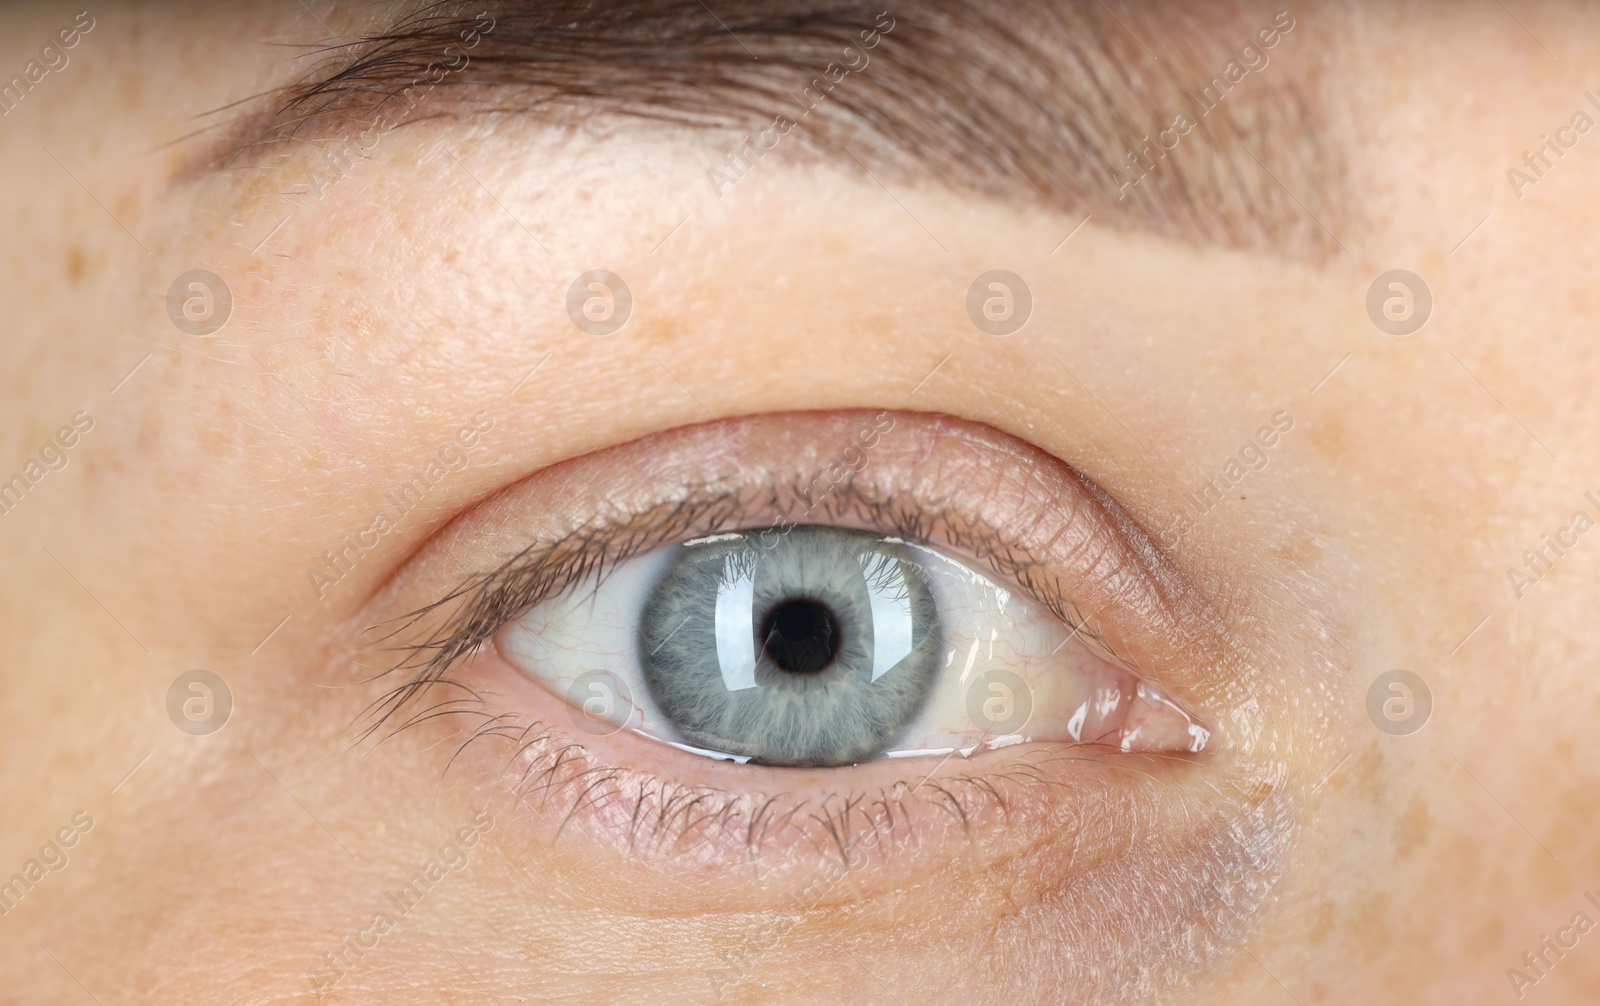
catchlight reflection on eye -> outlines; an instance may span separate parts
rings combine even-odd
[[[1210,734],[1157,688],[1104,659],[1051,611],[933,548],[850,528],[805,525],[717,534],[673,545],[617,564],[598,581],[573,586],[508,623],[497,643],[507,660],[560,696],[602,674],[630,701],[610,709],[577,703],[587,716],[600,715],[654,739],[712,757],[779,766],[840,766],[887,757],[972,751],[1028,741],[1095,743],[1130,751],[1199,751]]]

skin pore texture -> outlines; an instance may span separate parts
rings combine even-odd
[[[303,191],[321,151],[197,176],[188,136],[217,108],[300,80],[308,43],[354,34],[382,11],[326,5],[114,5],[0,123],[4,211],[0,472],[18,471],[82,411],[94,422],[0,522],[0,880],[42,857],[48,868],[0,918],[0,1002],[675,1002],[1326,1003],[1590,1002],[1600,983],[1600,934],[1538,956],[1600,887],[1600,777],[1588,746],[1600,707],[1593,591],[1600,554],[1581,536],[1521,591],[1506,576],[1600,491],[1593,262],[1600,261],[1599,141],[1582,139],[1526,188],[1506,176],[1599,85],[1600,15],[1576,4],[1340,4],[1301,11],[1274,64],[1316,56],[1348,200],[1326,257],[1202,245],[778,149],[720,197],[706,179],[737,135],[612,117],[556,129],[530,116],[440,116],[396,128],[317,196]],[[886,535],[909,521],[936,546],[1090,620],[1094,647],[1177,700],[1213,732],[1204,752],[1150,755],[1033,742],[957,758],[813,769],[732,766],[621,733],[583,734],[557,697],[479,646],[427,687],[395,697],[448,607],[408,619],[532,544],[649,509],[677,513],[637,547],[799,517],[776,488],[811,484],[881,412],[896,419],[851,485],[818,513]],[[1027,325],[1008,337],[980,332],[964,307],[974,277],[1002,267],[1026,278],[1035,301]],[[1427,278],[1433,315],[1415,335],[1380,332],[1365,308],[1372,279],[1400,267]],[[1418,673],[1432,690],[1432,721],[1411,736],[1383,732],[1367,712],[1371,682],[1396,668]],[[627,280],[633,313],[616,334],[582,332],[566,312],[573,277],[602,268]],[[203,667],[228,683],[232,717],[206,736],[175,730],[167,699],[175,677]],[[168,287],[193,268],[226,278],[232,315],[213,335],[181,332],[167,312]],[[0,70],[22,68],[78,11],[28,4],[5,9]],[[1203,513],[1192,501],[1235,458],[1267,457]],[[390,497],[432,464],[428,491],[402,509]],[[1233,10],[1243,38],[1279,10]],[[692,488],[739,486],[696,510]]]

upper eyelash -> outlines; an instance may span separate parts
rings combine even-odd
[[[368,722],[356,738],[359,742],[390,726],[388,736],[434,717],[471,711],[482,700],[469,685],[446,677],[453,666],[493,637],[503,626],[530,608],[576,584],[592,580],[597,587],[610,567],[676,538],[746,527],[745,515],[758,510],[779,514],[789,509],[784,492],[797,504],[809,480],[798,477],[790,485],[774,487],[765,498],[713,482],[696,486],[682,497],[640,512],[605,516],[552,542],[531,544],[490,571],[467,580],[439,599],[385,623],[395,626],[378,640],[404,637],[432,615],[447,612],[424,639],[399,646],[406,655],[386,672],[411,674],[374,700],[361,714]],[[806,507],[806,518],[866,517],[877,530],[920,544],[941,543],[977,553],[1002,577],[1022,588],[1078,634],[1110,653],[1110,646],[1046,572],[1040,560],[995,542],[999,530],[925,502],[886,503],[861,489],[854,475],[835,485],[822,504]],[[458,688],[467,697],[442,700],[401,716],[421,695],[436,686]]]
[[[424,639],[403,644],[404,658],[389,669],[388,674],[411,671],[410,678],[378,697],[362,714],[372,720],[358,735],[364,740],[395,719],[419,694],[435,685],[455,684],[474,696],[472,689],[444,677],[452,666],[495,635],[505,624],[533,605],[589,578],[598,582],[610,566],[639,554],[676,531],[702,527],[720,528],[739,502],[733,494],[725,492],[707,498],[678,500],[623,518],[621,522],[602,520],[543,545],[536,542],[505,560],[497,569],[467,580],[440,599],[392,620],[399,624],[379,639],[401,637],[429,616],[454,604],[442,623]],[[422,710],[395,726],[397,731],[441,710],[438,705]]]

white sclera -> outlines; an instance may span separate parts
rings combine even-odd
[[[741,556],[730,555],[726,558],[724,576],[719,586],[715,609],[715,636],[718,660],[722,678],[728,690],[735,691],[756,687],[755,671],[758,655],[755,645],[754,610],[755,566],[753,562],[740,562]]]
[[[905,580],[905,574],[900,563],[881,553],[858,555],[868,587],[874,634],[874,649],[871,681],[876,682],[912,652],[914,631],[911,599]]]

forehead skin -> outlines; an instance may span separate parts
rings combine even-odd
[[[1200,587],[1244,605],[1259,628],[1241,658],[1258,670],[1209,713],[1229,737],[1278,765],[1296,819],[1271,909],[1180,993],[1191,1003],[1474,1002],[1583,907],[1600,865],[1592,723],[1600,709],[1593,593],[1600,553],[1585,537],[1519,598],[1505,575],[1600,492],[1595,341],[1599,134],[1586,135],[1519,197],[1506,172],[1582,108],[1600,50],[1600,19],[1574,4],[1369,4],[1305,11],[1269,67],[1323,47],[1358,229],[1324,265],[1125,232],[1062,214],[807,160],[765,162],[722,200],[705,183],[731,138],[613,122],[558,135],[524,119],[426,121],[395,131],[318,199],[291,195],[320,155],[172,186],[197,116],[303,73],[278,43],[351,30],[341,11],[271,4],[229,10],[114,5],[0,125],[6,242],[0,243],[0,472],[17,470],[79,409],[96,425],[0,524],[0,633],[10,646],[0,677],[0,876],[10,876],[80,810],[96,822],[57,871],[0,921],[0,977],[19,1001],[309,1002],[304,971],[484,800],[419,739],[352,750],[346,730],[371,696],[345,643],[367,604],[444,525],[479,500],[559,460],[707,418],[835,407],[948,412],[1018,436],[1069,462],[1155,531],[1278,409],[1297,421],[1265,469],[1173,551]],[[548,858],[508,814],[461,877],[332,1001],[448,1002],[523,995],[538,1001],[704,1001],[704,974],[728,943],[724,919],[632,917],[617,867]],[[991,935],[950,932],[970,888],[949,890],[902,892],[900,925],[933,949],[851,942],[871,925],[841,910],[773,958],[760,979],[820,1001],[878,994],[861,969],[903,999],[935,1002],[970,979]],[[307,600],[305,562],[360,522],[475,411],[496,417],[493,446],[322,604]],[[976,333],[961,306],[973,276],[1003,266],[1027,277],[1037,300],[1031,325],[1008,339]],[[599,339],[576,331],[562,308],[571,278],[596,267],[625,276],[638,307],[623,334]],[[238,704],[226,729],[198,739],[172,730],[163,703],[174,676],[196,667],[223,674]],[[1397,667],[1420,673],[1434,693],[1433,722],[1410,738],[1380,734],[1366,717],[1367,684]],[[234,315],[211,339],[177,332],[165,310],[173,277],[200,267],[228,278]],[[1398,267],[1425,277],[1435,305],[1428,326],[1406,338],[1380,333],[1365,311],[1372,278]],[[22,66],[74,11],[9,8],[0,70]],[[1536,990],[1548,1002],[1583,1002],[1600,983],[1600,953],[1563,956]],[[1012,959],[1050,960],[1049,926],[1024,947],[1014,926],[992,935]],[[1042,973],[1009,980],[1051,1001],[1072,1001]],[[612,892],[615,910],[584,903],[590,889]]]

